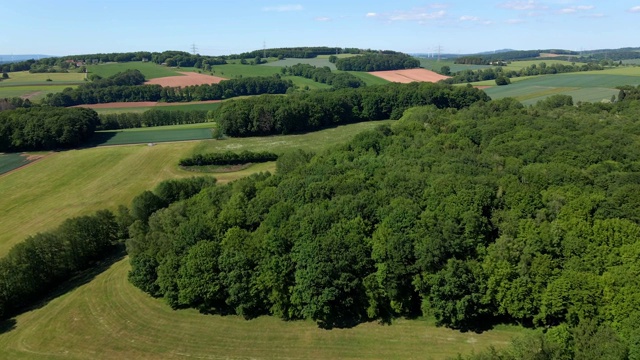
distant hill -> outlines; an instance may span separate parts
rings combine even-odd
[[[52,57],[54,57],[50,55],[36,54],[18,54],[20,55],[12,54],[7,55],[5,54],[0,54],[0,64],[4,63],[8,63],[28,60],[32,59],[36,59],[36,60],[44,58]]]

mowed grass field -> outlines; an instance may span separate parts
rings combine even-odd
[[[89,74],[95,74],[105,78],[130,69],[137,69],[144,75],[146,80],[163,77],[174,76],[178,76],[182,75],[177,72],[182,70],[159,65],[151,62],[125,62],[123,63],[108,63],[93,65],[88,65],[87,68]]]
[[[79,84],[84,82],[85,74],[73,72],[65,73],[30,73],[26,70],[21,72],[12,72],[8,73],[10,77],[0,82],[0,87],[18,86],[25,85],[47,85],[51,83],[54,84]],[[47,81],[48,78],[52,81]]]
[[[221,103],[190,103],[162,103],[161,105],[151,106],[129,107],[100,108],[94,109],[98,114],[127,113],[141,113],[152,109],[170,111],[174,110],[181,111],[193,111],[191,110],[210,111],[215,110],[219,107]]]
[[[472,71],[493,67],[490,65],[473,65],[459,64],[455,64],[453,59],[443,59],[439,60],[436,58],[417,58],[420,62],[420,66],[428,70],[439,72],[443,66],[449,66],[451,73],[467,70],[472,70]]]
[[[115,263],[88,283],[52,300],[40,308],[21,315],[5,325],[6,331],[0,333],[0,354],[7,359],[180,359],[188,358],[207,359],[442,359],[455,357],[458,353],[469,354],[491,346],[503,347],[515,336],[519,336],[527,332],[517,327],[502,327],[480,334],[470,332],[464,333],[434,326],[431,320],[397,320],[391,325],[365,323],[350,329],[321,330],[311,321],[284,321],[270,316],[249,320],[236,316],[221,316],[203,315],[192,309],[174,311],[161,300],[152,298],[129,283],[127,279],[129,264],[126,258]]]
[[[91,140],[91,144],[97,146],[106,146],[131,144],[169,142],[211,139],[212,135],[211,129],[214,125],[210,124],[208,128],[194,128],[172,129],[163,129],[149,128],[142,131],[129,131],[125,130],[103,131],[96,132]]]

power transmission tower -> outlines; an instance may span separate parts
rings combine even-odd
[[[263,41],[263,58],[267,59],[266,58],[266,41]]]
[[[437,61],[439,62],[441,59],[442,46],[440,45],[438,45],[437,50],[438,56]]]
[[[194,42],[191,46],[191,49],[194,56],[197,52],[197,48],[195,43]]]

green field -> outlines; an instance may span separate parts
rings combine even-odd
[[[48,83],[40,85],[16,86],[0,86],[0,98],[23,97],[28,98],[32,101],[36,101],[44,98],[47,94],[60,92],[69,87],[73,88],[77,86],[71,85],[48,85],[51,84],[56,84],[54,83]]]
[[[581,72],[560,74],[535,76],[523,78],[513,78],[510,86],[495,86],[485,89],[488,95],[495,99],[507,97],[513,97],[526,104],[532,104],[551,95],[560,94],[569,95],[573,97],[574,102],[592,102],[609,101],[612,95],[617,95],[619,91],[616,86],[631,85],[636,86],[640,84],[640,68],[627,67],[597,71]],[[485,81],[483,82],[473,83],[473,85],[495,85],[495,81]]]
[[[90,74],[93,73],[105,78],[130,69],[137,69],[144,75],[147,80],[157,78],[171,76],[177,76],[182,75],[177,72],[182,70],[167,67],[150,62],[125,62],[123,63],[109,63],[94,65],[88,65],[87,68]]]
[[[109,131],[100,131],[96,132],[90,141],[91,145],[100,146],[120,145],[131,144],[169,142],[193,140],[203,140],[212,138],[211,123],[208,128],[199,128],[169,129],[145,128],[141,129],[142,131],[113,130]]]
[[[30,73],[26,70],[21,72],[13,72],[9,73],[10,78],[0,81],[0,88],[13,86],[36,85],[66,85],[79,84],[84,82],[85,74],[81,73]],[[47,81],[48,78],[52,81]]]
[[[203,315],[193,309],[173,311],[160,299],[154,299],[131,285],[127,280],[128,262],[126,258],[117,262],[89,282],[49,302],[40,308],[18,316],[4,333],[0,332],[0,348],[4,359],[20,359],[46,358],[51,359],[182,359],[187,358],[210,359],[409,359],[440,359],[454,357],[459,353],[477,352],[491,345],[499,348],[506,345],[512,337],[524,334],[524,330],[514,327],[502,327],[480,334],[471,332],[465,333],[434,326],[432,321],[399,319],[389,326],[376,323],[366,323],[350,329],[321,330],[311,321],[285,321],[272,317],[262,317],[248,321],[238,316],[223,316]]]
[[[543,61],[547,65],[557,64],[570,65],[574,64],[577,65],[582,65],[586,63],[574,62],[564,60],[542,59],[538,60],[531,60],[517,61],[513,61],[507,64],[507,66],[503,67],[503,70],[508,71],[512,70],[514,71],[518,71],[529,66],[534,65],[539,66]]]

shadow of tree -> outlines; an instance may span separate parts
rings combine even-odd
[[[8,319],[0,321],[0,335],[11,331],[15,329],[17,321],[15,319],[11,318],[12,319]]]

